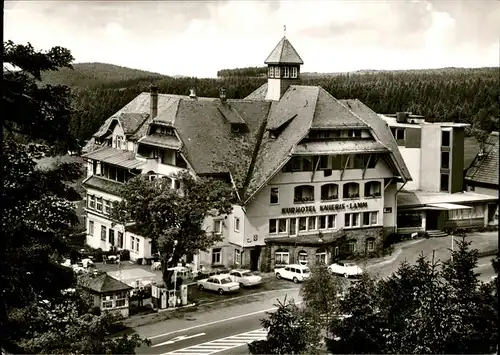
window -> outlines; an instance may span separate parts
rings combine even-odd
[[[212,249],[212,264],[220,264],[221,262],[221,248],[214,248],[216,249]]]
[[[274,78],[274,69],[273,67],[269,67],[268,70],[268,77],[272,78],[273,76]]]
[[[288,232],[287,231],[287,219],[270,219],[269,222],[269,234],[284,233]]]
[[[297,171],[313,171],[313,162],[315,161],[312,156],[300,156],[296,157],[292,157],[291,162],[291,170],[292,172]]]
[[[101,239],[102,241],[106,241],[106,227],[101,225]]]
[[[449,191],[449,174],[441,174],[441,179],[440,191],[447,192]]]
[[[234,230],[237,232],[239,232],[240,228],[240,219],[238,217],[234,217]]]
[[[356,251],[356,241],[354,240],[350,240],[348,243],[348,251],[351,252],[351,253]]]
[[[120,248],[124,248],[123,241],[124,243],[123,234],[122,232],[118,232],[118,247]]]
[[[222,234],[222,227],[223,223],[222,220],[218,219],[219,220],[214,220],[214,233],[217,234]]]
[[[335,257],[339,256],[340,252],[340,249],[337,245],[334,249],[334,255]]]
[[[359,198],[359,184],[357,183],[351,182],[353,183],[348,183],[344,184],[343,189],[343,198]]]
[[[94,221],[89,220],[89,233],[92,237],[94,234]]]
[[[449,169],[450,167],[450,153],[446,151],[442,151],[444,152],[441,152],[441,168],[444,169]]]
[[[325,251],[321,252],[317,252],[316,255],[316,263],[319,264],[327,264],[326,253]]]
[[[319,160],[319,164],[318,169],[320,170],[324,170],[329,168],[329,156],[323,155],[318,158]]]
[[[136,238],[136,252],[139,252],[140,243],[140,239],[138,238]]]
[[[320,231],[322,229],[326,229],[327,221],[327,216],[323,215],[324,216],[319,216],[319,227]]]
[[[95,196],[91,195],[88,195],[88,207],[91,209],[95,209]]]
[[[366,243],[367,245],[367,251],[374,251],[375,247],[375,241],[372,239],[368,239]]]
[[[285,78],[289,78],[289,67],[283,67],[283,77]]]
[[[135,247],[135,237],[132,236],[131,239],[131,250],[134,251]]]
[[[381,195],[381,183],[377,181],[370,181],[365,184],[365,197],[380,197]]]
[[[308,217],[308,229],[309,231],[314,230],[316,230],[316,217],[312,216],[310,217]]]
[[[444,147],[450,147],[450,143],[451,131],[445,130],[443,130],[442,133],[442,139],[441,146]]]
[[[307,217],[299,217],[299,231],[306,231],[307,229]]]
[[[396,140],[404,140],[405,138],[405,130],[400,128],[397,128],[395,132],[396,133],[395,136]]]
[[[321,186],[321,200],[324,201],[334,200],[338,199],[338,185],[336,184],[326,184]]]
[[[335,229],[336,223],[336,215],[329,215],[327,219],[328,223],[327,224],[327,228],[330,229]]]
[[[297,219],[295,218],[291,218],[290,221],[290,235],[296,235],[297,233]]]
[[[110,214],[111,210],[111,202],[108,200],[104,200],[104,213],[106,214]]]
[[[240,265],[241,263],[241,251],[237,249],[235,249],[235,264]]]
[[[110,228],[109,231],[108,241],[111,245],[115,245],[114,234],[114,230]]]
[[[272,187],[270,190],[270,204],[279,204],[279,188],[277,187]]]
[[[345,226],[346,228],[350,228],[359,227],[359,225],[360,213],[346,213],[345,216]]]
[[[371,212],[363,212],[363,226],[377,225],[378,223],[378,211],[375,211]]]
[[[291,67],[291,78],[297,78],[298,76],[298,72],[297,67]]]
[[[126,304],[127,293],[125,292],[121,292],[115,295],[115,307],[124,307]]]
[[[286,233],[287,231],[287,219],[278,219],[278,232],[281,233]]]
[[[103,296],[102,301],[102,309],[109,309],[113,308],[113,303],[112,296]]]
[[[279,250],[275,252],[275,265],[284,265],[289,264],[289,252],[286,250]]]
[[[309,185],[303,185],[299,186],[294,187],[294,201],[295,203],[299,202],[303,202],[314,201],[314,187]]]
[[[98,197],[96,200],[96,208],[98,211],[102,211],[103,207],[103,201],[101,197]]]
[[[275,67],[274,70],[274,76],[277,78],[281,77],[280,76],[280,67]]]
[[[308,262],[307,258],[308,256],[307,252],[303,250],[298,253],[298,260],[299,264],[304,265],[306,265]]]
[[[125,143],[123,137],[124,136],[117,136],[116,139],[116,148],[120,149],[125,148]]]

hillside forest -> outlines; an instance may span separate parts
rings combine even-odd
[[[475,128],[487,131],[498,131],[500,88],[498,68],[447,68],[443,69],[396,71],[364,71],[349,73],[324,74],[314,73],[301,73],[302,85],[320,85],[337,99],[357,98],[378,113],[394,113],[400,111],[406,111],[425,116],[436,121],[447,121],[469,123]],[[73,96],[72,107],[71,131],[79,140],[81,144],[92,136],[103,122],[140,93],[148,91],[151,84],[158,86],[160,93],[187,95],[190,89],[194,88],[198,96],[217,97],[220,89],[224,86],[228,98],[242,99],[267,81],[263,74],[264,68],[249,68],[225,69],[218,72],[219,78],[209,79],[186,77],[173,77],[101,63],[73,64],[73,69],[67,69],[57,72],[50,72],[42,77],[42,83],[67,85],[71,87]]]

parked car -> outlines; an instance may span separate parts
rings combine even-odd
[[[278,280],[282,278],[286,279],[291,280],[295,283],[302,282],[310,277],[310,270],[307,266],[303,265],[295,264],[291,264],[280,268],[275,268],[275,275]]]
[[[339,261],[339,262],[332,264],[328,267],[328,270],[332,273],[345,276],[346,278],[351,277],[355,277],[360,276],[363,274],[363,270],[353,262],[345,262]]]
[[[240,269],[230,270],[229,275],[230,279],[235,282],[239,283],[239,284],[241,288],[245,287],[249,287],[258,285],[262,283],[262,277],[260,276],[254,275],[250,270]]]
[[[200,290],[206,290],[215,291],[221,294],[239,291],[240,287],[239,283],[232,281],[226,273],[222,275],[215,275],[211,276],[207,279],[197,281],[197,285]]]

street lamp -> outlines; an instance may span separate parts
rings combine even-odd
[[[177,271],[176,266],[174,266],[174,293],[175,303],[174,308],[177,304],[177,296],[176,289]],[[174,242],[172,254],[172,260],[173,262],[173,258],[175,251],[175,247],[177,246],[178,242],[177,240],[174,240]]]

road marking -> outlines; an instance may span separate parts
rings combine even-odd
[[[179,341],[184,340],[185,340],[201,336],[206,335],[206,333],[200,333],[198,334],[186,336],[179,336],[172,339],[168,341],[161,343],[150,346],[152,347],[157,347],[165,345],[173,344]]]
[[[186,328],[175,330],[170,332],[149,337],[148,339],[150,340],[158,338],[177,333],[191,330],[210,325],[217,324],[250,316],[255,315],[260,313],[269,312],[277,310],[277,309],[278,308],[274,307],[272,308],[263,310],[249,313],[241,315],[210,322],[197,325]],[[304,302],[303,301],[299,301],[294,303],[298,305]]]
[[[267,340],[267,331],[264,329],[258,329],[252,331],[243,333],[212,341],[201,344],[199,344],[182,349],[174,350],[174,351],[162,354],[163,355],[185,355],[190,354],[209,355],[246,345],[252,341],[261,340]]]

